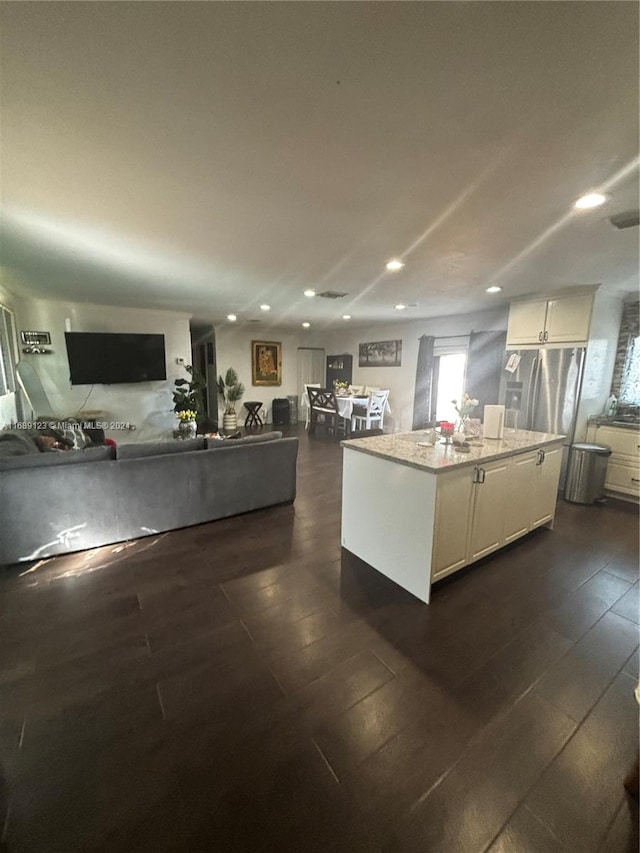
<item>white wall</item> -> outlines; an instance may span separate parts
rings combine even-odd
[[[49,331],[51,335],[51,355],[19,355],[36,369],[56,416],[72,415],[81,409],[103,411],[107,421],[130,422],[136,426],[136,431],[105,430],[107,435],[122,443],[169,436],[176,425],[172,400],[173,380],[181,377],[188,378],[182,367],[175,363],[179,356],[188,364],[192,358],[188,315],[171,312],[24,298],[16,300],[17,330]],[[90,386],[71,386],[64,335],[66,318],[70,319],[70,330],[76,332],[153,333],[164,334],[167,364],[167,381],[111,385],[95,385],[88,398]]]
[[[15,393],[10,393],[0,396],[0,429],[7,425],[16,421],[18,417]],[[15,309],[16,297],[0,282],[0,305],[14,314],[14,322],[15,320]]]
[[[325,347],[327,355],[336,354],[353,354],[353,384],[376,386],[390,390],[389,402],[392,410],[391,416],[387,415],[384,423],[385,431],[410,431],[412,426],[416,372],[419,338],[423,335],[432,335],[436,337],[456,335],[467,335],[473,331],[507,330],[508,306],[486,311],[406,322],[364,327],[353,327],[346,324],[340,331],[330,334],[315,333],[309,337],[307,345]],[[358,367],[358,343],[402,339],[402,363],[400,367]]]
[[[603,413],[610,391],[615,364],[617,345],[621,322],[623,306],[622,299],[597,291],[595,295],[588,343],[585,361],[582,389],[576,420],[575,442],[585,441],[588,417]]]
[[[266,333],[261,326],[260,330],[244,327],[239,327],[227,324],[216,327],[216,357],[218,374],[224,375],[229,367],[233,367],[238,374],[240,380],[245,386],[245,394],[236,408],[239,424],[244,423],[247,412],[243,405],[244,401],[262,401],[267,413],[267,423],[272,421],[271,403],[274,398],[284,398],[290,395],[300,396],[300,390],[297,386],[297,350],[299,346],[308,346],[308,335],[300,335],[290,330],[269,329]],[[251,381],[251,340],[273,341],[282,343],[282,384],[278,386],[252,386]]]

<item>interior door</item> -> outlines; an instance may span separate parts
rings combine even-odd
[[[298,392],[300,397],[298,409],[298,416],[299,420],[304,420],[305,416],[305,403],[302,398],[304,387],[307,384],[322,386],[324,379],[324,373],[325,351],[323,348],[298,348],[297,357]]]

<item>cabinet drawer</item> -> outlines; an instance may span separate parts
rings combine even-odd
[[[636,430],[620,429],[608,427],[600,427],[597,432],[596,437],[597,443],[609,446],[614,454],[628,456],[634,458],[640,458],[640,430]]]
[[[607,467],[605,483],[605,488],[615,491],[622,491],[629,494],[640,495],[640,466],[620,464],[618,461],[610,461]]]

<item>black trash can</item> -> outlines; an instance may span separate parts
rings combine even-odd
[[[273,425],[283,426],[289,424],[289,402],[287,398],[277,398],[272,401],[272,421]]]

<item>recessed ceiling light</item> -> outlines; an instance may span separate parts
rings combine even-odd
[[[401,270],[405,265],[401,260],[394,258],[386,263],[386,267],[387,271],[391,271],[392,272]]]
[[[302,324],[303,328],[308,328],[310,327],[310,323],[308,322],[303,322]]]
[[[342,317],[343,320],[349,320],[351,319],[351,315],[349,314],[344,314]]]
[[[596,192],[589,193],[581,197],[575,202],[574,207],[580,210],[594,208],[601,205],[607,201],[607,196]]]
[[[234,314],[231,314],[227,315],[227,320],[231,322],[235,322],[237,320],[237,316]]]
[[[261,306],[260,304],[260,310],[265,311],[265,312],[270,310],[270,305],[266,304],[262,304]]]
[[[486,292],[489,293],[496,293],[501,291],[502,287],[494,285],[487,288],[486,287]]]
[[[405,310],[407,306],[406,305],[402,303],[399,303],[395,305],[395,309],[398,310]]]
[[[304,295],[309,298],[313,298],[316,294],[315,290],[311,289],[307,289],[304,291]]]

